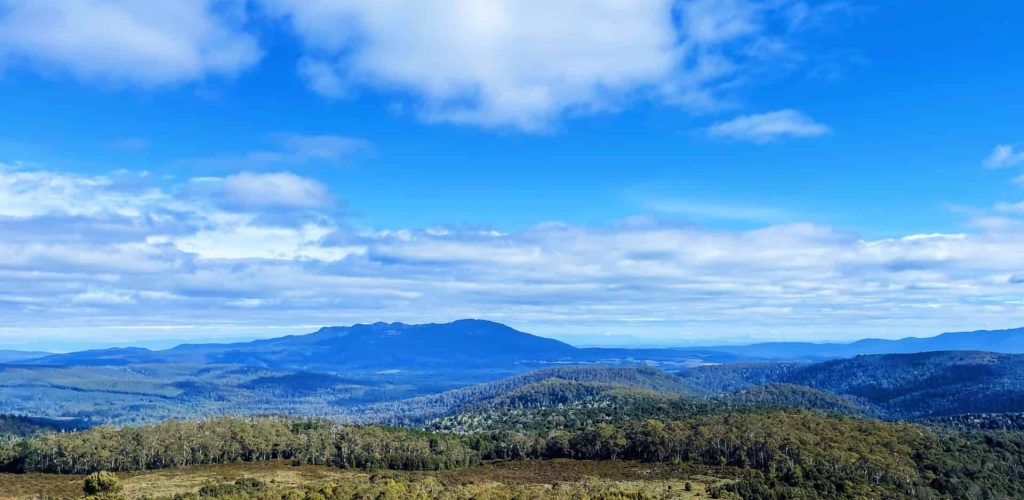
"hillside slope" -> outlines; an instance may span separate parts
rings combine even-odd
[[[675,375],[649,367],[567,366],[539,370],[492,382],[404,400],[357,407],[351,410],[358,420],[408,424],[418,424],[432,419],[463,412],[491,409],[543,408],[570,404],[602,395],[620,389],[642,390],[670,394],[690,394],[693,390]]]
[[[851,397],[882,409],[892,417],[924,417],[972,413],[1024,411],[1024,355],[971,351],[942,351],[906,354],[868,355],[807,365],[777,364],[770,363],[697,367],[680,375],[691,385],[712,392],[726,392],[772,382],[796,384]]]

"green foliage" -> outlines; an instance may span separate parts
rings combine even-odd
[[[738,480],[711,487],[708,494],[737,498],[1024,498],[1024,433],[1002,431],[976,431],[963,434],[941,434],[921,426],[830,415],[810,411],[790,410],[691,414],[677,418],[625,418],[569,427],[502,429],[463,434],[442,433],[375,426],[353,426],[318,420],[220,418],[201,422],[170,422],[146,427],[117,429],[104,427],[81,432],[33,436],[13,442],[6,449],[7,467],[25,471],[76,473],[111,470],[124,471],[228,462],[285,459],[298,463],[330,465],[343,468],[430,471],[456,469],[491,460],[571,459],[580,460],[631,460],[650,463],[691,464],[738,475]],[[252,479],[202,489],[196,495],[201,498],[311,498],[437,498],[441,490],[453,498],[539,498],[537,490],[510,487],[462,488],[406,480],[404,476],[377,474],[368,484],[331,487],[327,490],[280,491]],[[597,489],[565,490],[571,499],[585,493],[591,498],[659,498],[641,488],[603,487]],[[654,399],[637,407],[644,408],[673,401]],[[109,473],[99,472],[92,481],[104,485]],[[110,493],[107,487],[94,486],[90,491]]]
[[[105,471],[98,471],[87,476],[84,481],[83,490],[86,495],[102,497],[115,497],[119,495],[123,492],[123,486],[118,478],[112,473]]]
[[[258,479],[252,478],[244,478],[238,480],[233,483],[226,484],[208,485],[202,487],[198,492],[198,498],[247,498],[256,497],[268,490],[267,484]]]
[[[682,373],[682,378],[689,384],[711,393],[731,392],[769,383],[796,384],[847,397],[885,417],[892,418],[925,418],[972,413],[1019,412],[1024,406],[1024,355],[969,351],[942,351],[908,354],[867,355],[812,364],[774,363],[753,363],[697,367]]]
[[[728,498],[1024,498],[1024,436],[1020,415],[975,415],[931,420],[928,427],[845,416],[873,414],[864,401],[900,401],[901,408],[931,409],[908,402],[921,400],[920,385],[935,384],[944,399],[952,376],[965,380],[1000,380],[1014,388],[1016,369],[982,352],[940,356],[942,363],[960,363],[959,368],[937,367],[935,356],[910,356],[898,363],[868,357],[816,365],[750,365],[702,370],[688,382],[651,368],[565,367],[542,370],[491,383],[403,401],[345,409],[362,420],[425,424],[424,430],[373,425],[348,425],[324,419],[222,417],[197,421],[172,420],[142,427],[100,427],[78,432],[36,433],[27,420],[10,420],[25,431],[0,440],[0,469],[20,472],[97,473],[94,483],[100,484],[100,471],[133,471],[222,463],[279,460],[352,469],[418,471],[453,470],[494,460],[574,459],[591,461],[625,460],[708,468],[736,478],[707,489],[709,495]],[[333,484],[320,489],[283,490],[274,485],[250,479],[205,487],[187,498],[441,498],[558,498],[660,498],[667,492],[617,484],[567,486],[545,493],[525,485],[444,485],[380,473],[366,484]],[[274,390],[293,395],[330,393],[349,379],[282,376],[249,369],[237,373],[218,366],[211,371],[253,391]],[[734,393],[697,398],[689,392],[690,383],[712,384],[710,373],[730,373],[720,384],[731,387],[749,384]],[[853,396],[837,396],[812,387],[781,383],[754,384],[776,377],[798,377],[816,387],[836,388]],[[175,384],[173,390],[203,393],[203,382],[194,380],[188,384]],[[96,486],[95,496],[117,496]],[[115,389],[129,390],[133,381],[127,380]]]
[[[841,415],[866,417],[877,416],[877,410],[867,405],[861,404],[849,397],[833,394],[809,387],[791,384],[777,383],[771,383],[752,387],[716,397],[716,401],[728,403],[738,406],[747,405],[760,405],[787,408],[802,408],[820,410]]]
[[[352,480],[339,482],[329,482],[298,488],[276,488],[262,483],[258,488],[238,485],[240,482],[208,486],[193,494],[177,495],[173,500],[267,500],[272,499],[307,500],[392,499],[441,499],[460,500],[483,499],[508,500],[567,500],[571,499],[610,500],[640,500],[670,498],[694,498],[693,485],[688,489],[679,481],[666,480],[652,481],[627,481],[589,480],[557,483],[552,485],[531,483],[513,484],[491,481],[476,481],[454,484],[441,482],[432,477],[410,479],[405,477],[389,478],[374,477],[367,481]]]
[[[0,436],[28,436],[40,433],[68,431],[88,427],[84,422],[68,419],[63,420],[0,414]]]
[[[966,414],[921,419],[920,422],[938,429],[955,432],[961,432],[973,430],[991,430],[1024,431],[1024,413],[970,413]]]
[[[690,394],[691,388],[676,376],[655,368],[638,366],[623,367],[603,366],[566,366],[538,370],[492,382],[404,400],[351,408],[349,411],[361,421],[405,425],[421,425],[432,420],[462,413],[495,410],[532,408],[550,408],[578,403],[598,398],[623,389],[655,392],[666,395]]]
[[[130,471],[219,463],[289,459],[301,463],[328,465],[343,467],[442,470],[476,463],[477,455],[453,436],[435,435],[411,430],[373,426],[348,426],[326,421],[295,420],[279,418],[241,419],[223,417],[199,422],[170,421],[151,426],[122,428],[100,427],[86,431],[36,436],[8,444],[5,453],[0,450],[0,457],[6,457],[3,470],[66,473],[87,473],[99,470]]]

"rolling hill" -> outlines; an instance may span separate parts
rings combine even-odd
[[[374,419],[382,415],[412,421],[491,406],[527,408],[537,401],[556,406],[606,394],[609,390],[628,389],[711,397],[741,391],[725,402],[809,407],[862,415],[924,417],[969,413],[1024,410],[1024,378],[1019,367],[1022,355],[958,351],[915,353],[936,346],[991,346],[1008,350],[1017,349],[1024,329],[957,333],[892,341],[867,340],[850,344],[772,344],[692,349],[625,349],[579,348],[490,321],[463,320],[440,324],[377,323],[323,328],[310,334],[228,344],[186,344],[167,350],[123,348],[45,355],[0,364],[0,404],[10,411],[32,416],[93,418],[96,422],[134,423],[169,417],[188,418],[212,414],[249,414],[269,412]],[[542,370],[572,365],[617,367],[624,370],[611,377],[606,367],[600,376],[576,368],[550,372]],[[641,366],[683,371],[684,380],[659,378]],[[887,348],[915,354],[848,355]],[[799,362],[753,361],[777,358],[795,359]],[[836,358],[813,365],[806,361]]]
[[[351,408],[351,412],[357,420],[409,424],[418,424],[432,419],[464,412],[488,409],[511,409],[557,407],[595,398],[615,390],[626,389],[681,395],[690,394],[692,389],[675,375],[650,367],[566,366],[538,370],[492,382],[404,400]]]
[[[867,355],[806,365],[765,363],[697,367],[680,375],[686,382],[705,391],[728,392],[774,382],[800,385],[836,394],[848,396],[879,409],[889,416],[903,418],[928,417],[968,413],[1017,412],[1024,410],[1024,355],[971,351],[941,351],[907,354]]]

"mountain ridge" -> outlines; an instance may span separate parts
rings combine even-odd
[[[554,362],[576,353],[579,349],[562,342],[516,330],[503,324],[484,320],[465,319],[449,323],[410,325],[403,323],[376,323],[337,327],[324,327],[310,334],[288,336],[237,343],[211,344],[183,344],[169,349],[155,351],[142,348],[117,348],[51,355],[21,362],[31,364],[48,365],[147,364],[154,363],[233,364],[306,370],[313,369],[328,371],[336,368],[351,369],[411,369],[453,365],[464,367],[486,367],[526,361]]]
[[[809,364],[775,363],[758,363],[699,367],[680,374],[684,381],[693,386],[711,392],[733,392],[773,383],[794,384],[849,397],[877,408],[892,417],[905,418],[929,417],[967,413],[990,413],[1017,412],[1024,408],[1024,355],[969,350],[861,355]]]
[[[1024,328],[945,333],[930,337],[907,337],[900,339],[865,339],[848,343],[774,342],[735,346],[658,348],[576,347],[561,341],[524,332],[500,323],[481,319],[464,319],[446,323],[408,324],[400,322],[361,323],[349,326],[325,326],[311,333],[232,343],[187,343],[163,350],[129,347],[90,350],[59,354],[9,354],[9,362],[0,357],[0,362],[47,365],[120,365],[166,363],[203,364],[230,364],[312,371],[359,370],[433,370],[449,367],[469,369],[501,368],[517,371],[546,364],[568,362],[637,363],[646,361],[667,364],[676,363],[682,368],[699,364],[745,361],[820,361],[869,354],[894,354],[954,350],[980,350],[1005,353],[1024,353]]]
[[[871,354],[902,354],[918,352],[958,350],[976,350],[1007,353],[1024,353],[1024,327],[1006,329],[965,331],[961,332],[947,332],[928,337],[906,337],[898,339],[868,338],[846,343],[782,342],[761,343],[739,346],[712,346],[705,349],[735,354],[740,356],[770,360],[843,358]]]

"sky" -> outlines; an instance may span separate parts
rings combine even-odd
[[[258,338],[313,331],[321,326],[381,321],[441,322],[470,317],[497,320],[523,330],[586,345],[699,345],[777,340],[845,341],[1024,326],[1024,37],[1021,2],[654,0],[80,0],[0,0],[0,348],[66,350],[114,345],[166,346],[176,343]]]

